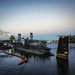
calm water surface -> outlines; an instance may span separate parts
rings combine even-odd
[[[28,62],[21,65],[19,65],[17,64],[23,60],[24,59],[20,58],[14,56],[8,55],[4,53],[1,51],[0,52],[0,75],[75,75],[75,48],[71,48],[71,49],[69,48],[69,54],[68,61],[57,59],[56,57],[57,45],[59,45],[55,43],[55,44],[48,45],[46,46],[51,47],[51,52],[56,56],[42,57],[30,55],[28,55],[29,60],[28,61]],[[7,51],[18,54],[19,55],[28,56],[22,53],[18,52],[17,52],[12,49],[13,50],[5,50]],[[71,46],[75,46],[75,44],[69,44],[69,47]]]

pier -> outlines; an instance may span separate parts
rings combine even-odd
[[[68,59],[68,53],[69,55],[68,49],[69,51],[68,46],[68,36],[63,36],[65,37],[61,36],[59,39],[58,48],[57,49],[57,53],[56,57],[63,59]]]

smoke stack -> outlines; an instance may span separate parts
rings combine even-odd
[[[30,33],[30,40],[33,40],[33,33]]]
[[[21,34],[18,34],[18,42],[21,42]]]

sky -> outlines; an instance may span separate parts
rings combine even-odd
[[[58,36],[56,35],[75,35],[75,0],[0,0],[0,29],[2,29],[3,30],[11,33],[11,35],[17,36],[19,32],[20,34],[21,32],[22,37],[27,37],[28,35],[28,38],[31,32],[32,32],[34,36],[34,39],[44,39],[51,40],[58,39]]]

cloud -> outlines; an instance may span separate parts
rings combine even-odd
[[[0,35],[6,36],[10,36],[10,32],[7,32],[0,29]]]

